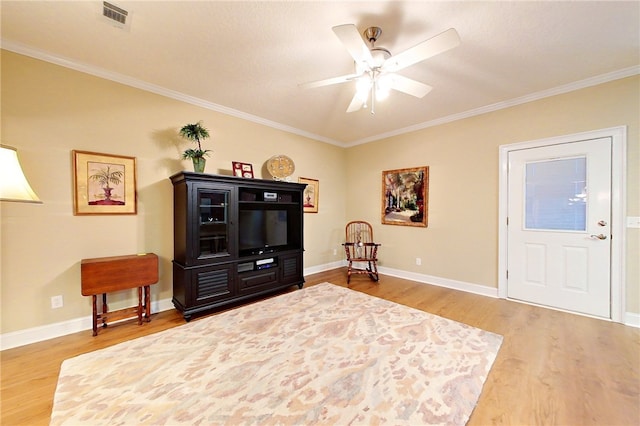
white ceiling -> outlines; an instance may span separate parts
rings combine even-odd
[[[102,18],[102,1],[1,1],[2,47],[221,111],[338,145],[349,146],[596,83],[640,73],[640,2],[522,1],[463,2],[435,1],[230,1],[111,1],[129,12],[129,28],[118,29]],[[458,30],[462,45],[399,72],[404,75],[434,87],[422,100],[395,91],[384,103],[378,103],[373,117],[368,110],[345,113],[355,90],[353,82],[305,90],[298,84],[353,73],[353,60],[332,31],[333,26],[352,22],[362,31],[369,26],[380,26],[384,32],[376,44],[397,54],[451,27]]]

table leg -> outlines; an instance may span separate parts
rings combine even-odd
[[[143,287],[138,287],[138,304],[137,311],[138,321],[138,325],[142,325],[142,295]]]
[[[107,327],[107,317],[108,309],[107,298],[107,294],[103,292],[102,297],[102,327],[105,328]]]
[[[145,293],[145,310],[146,322],[150,322],[150,286],[148,285],[144,287]]]
[[[92,296],[93,312],[92,322],[93,330],[93,336],[97,336],[97,297],[98,296],[94,295]]]

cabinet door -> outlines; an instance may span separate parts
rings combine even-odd
[[[192,306],[208,305],[231,297],[235,294],[234,285],[235,278],[232,265],[228,264],[223,264],[210,267],[200,267],[192,269],[192,276],[193,282],[192,286],[193,292]]]
[[[196,187],[195,206],[194,212],[195,216],[194,221],[193,256],[199,263],[208,262],[215,258],[230,257],[233,252],[231,235],[232,229],[230,201],[232,196],[232,190],[228,188],[215,189],[204,187]]]
[[[292,255],[284,255],[280,256],[280,272],[281,270],[280,282],[283,283],[299,284],[304,282],[302,262],[302,253],[297,253]]]

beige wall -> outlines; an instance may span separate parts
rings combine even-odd
[[[183,124],[202,120],[212,133],[204,146],[214,151],[207,163],[207,173],[231,174],[231,161],[252,162],[257,176],[269,177],[264,168],[265,161],[274,154],[285,154],[294,159],[296,166],[293,181],[301,176],[320,180],[319,214],[305,214],[305,268],[340,260],[331,250],[340,243],[341,229],[345,220],[345,164],[344,149],[222,114],[6,51],[2,51],[2,143],[16,147],[25,172],[44,205],[1,202],[1,332],[5,333],[88,316],[91,312],[90,298],[80,295],[80,259],[155,251],[160,257],[160,283],[152,287],[152,301],[171,299],[171,261],[173,256],[172,215],[172,187],[168,177],[181,170],[193,170],[190,162],[180,160],[181,151],[193,146],[175,136]],[[73,216],[73,200],[71,150],[81,150],[137,157],[138,214],[125,216]],[[110,296],[113,309],[133,304],[133,291]],[[63,294],[64,308],[50,309],[50,297]]]
[[[383,244],[379,255],[381,265],[401,270],[493,287],[498,287],[498,152],[501,145],[624,125],[628,126],[627,165],[627,215],[640,217],[640,148],[639,137],[640,101],[640,77],[636,76],[573,92],[375,142],[350,148],[347,155],[349,190],[348,219],[364,218],[375,224],[376,239]],[[380,224],[381,171],[418,166],[430,166],[429,221],[428,229]],[[627,229],[627,254],[626,283],[627,312],[640,313],[640,229]],[[422,266],[416,266],[415,257],[422,258]]]
[[[252,162],[257,174],[267,178],[262,166],[272,154],[286,154],[296,161],[294,180],[301,176],[320,180],[320,212],[305,215],[305,268],[319,267],[342,259],[332,254],[341,244],[345,222],[356,218],[370,220],[382,245],[381,266],[492,287],[497,287],[498,145],[620,125],[628,125],[628,215],[640,216],[639,98],[640,78],[634,77],[376,142],[344,149],[253,123],[2,50],[2,143],[17,147],[25,172],[44,205],[1,203],[1,334],[88,316],[91,310],[89,298],[80,295],[80,259],[141,252],[155,252],[161,257],[160,283],[152,288],[154,301],[171,298],[172,220],[172,189],[168,177],[179,170],[191,170],[191,164],[178,158],[187,145],[175,136],[182,124],[202,119],[213,135],[205,145],[214,151],[207,165],[207,173],[230,174],[230,161]],[[133,156],[137,158],[138,214],[134,216],[73,216],[71,149]],[[429,228],[380,225],[381,170],[430,165]],[[640,313],[640,279],[637,259],[640,245],[640,230],[628,229],[627,311]],[[131,291],[113,296],[114,308],[133,303]],[[63,294],[65,307],[51,310],[50,297]],[[415,257],[422,257],[422,266],[415,266]]]

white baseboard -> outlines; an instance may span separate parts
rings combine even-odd
[[[308,268],[305,268],[303,272],[304,276],[326,271],[346,266],[346,261],[337,261],[333,262]]]
[[[381,274],[397,277],[418,282],[462,291],[490,297],[497,298],[498,294],[497,288],[493,288],[482,285],[470,283],[433,276],[389,268],[383,267],[379,267],[378,269]]]
[[[638,328],[640,328],[640,314],[628,312],[625,313],[624,324],[626,325]]]
[[[92,329],[92,316],[87,316],[61,322],[44,325],[14,332],[6,333],[0,335],[0,350],[4,350],[35,343],[75,333]],[[170,298],[151,303],[151,312],[155,313],[168,310],[174,308]]]
[[[92,316],[87,316],[66,321],[3,334],[0,335],[0,350],[4,350],[39,342],[82,331],[91,330],[92,326]],[[444,287],[494,298],[498,298],[498,289],[482,285],[400,270],[383,267],[379,267],[379,272],[384,275],[388,275],[422,283]],[[304,275],[309,275],[345,266],[345,261],[337,261],[304,269]],[[152,313],[175,309],[170,299],[163,299],[151,304]],[[627,312],[624,321],[624,325],[640,328],[640,314]]]

